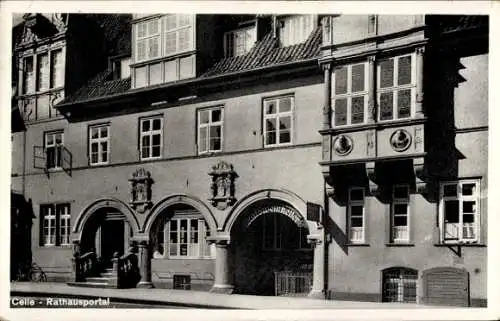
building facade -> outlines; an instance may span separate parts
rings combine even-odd
[[[12,188],[31,200],[34,216],[31,241],[34,261],[52,278],[75,285],[161,287],[263,295],[307,295],[321,298],[454,304],[458,305],[481,304],[486,298],[487,79],[488,46],[488,17],[305,15],[216,15],[174,14],[152,15],[28,14],[15,37],[14,62],[17,93],[13,104],[19,107],[27,130],[13,134]]]

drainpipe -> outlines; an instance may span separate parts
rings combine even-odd
[[[22,181],[22,194],[25,199],[26,197],[25,193],[26,177],[25,179],[26,173],[26,154],[27,129],[23,132],[23,158]]]
[[[322,220],[323,230],[323,243],[325,248],[324,253],[324,287],[323,285],[324,291],[324,296],[325,300],[328,299],[328,280],[329,268],[328,264],[329,246],[329,238],[328,233],[329,233],[328,229],[329,229],[328,223],[329,213],[329,201],[328,196],[326,190],[326,182],[324,179],[323,184],[323,199],[324,203],[323,206],[324,208]]]

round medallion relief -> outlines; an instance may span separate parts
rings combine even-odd
[[[398,129],[391,135],[390,142],[391,145],[394,150],[400,152],[404,151],[408,149],[411,143],[412,138],[411,136],[406,130],[402,129]]]
[[[344,156],[348,154],[352,151],[353,146],[353,142],[351,138],[349,136],[343,135],[339,135],[335,140],[333,144],[333,148],[336,154],[340,156]]]

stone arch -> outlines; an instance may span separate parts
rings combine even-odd
[[[118,210],[123,213],[132,228],[134,235],[139,234],[140,230],[140,226],[138,221],[135,215],[133,210],[126,204],[118,199],[110,198],[105,198],[103,199],[99,199],[95,201],[83,209],[80,213],[75,222],[72,232],[73,236],[73,240],[81,241],[81,235],[86,223],[91,216],[98,210],[104,208],[110,207]]]
[[[165,198],[156,204],[151,210],[146,218],[142,231],[147,235],[150,233],[152,226],[156,219],[164,210],[173,205],[180,204],[184,204],[189,205],[198,210],[205,219],[210,229],[212,234],[215,234],[217,230],[217,222],[211,211],[208,206],[204,204],[201,200],[191,196],[183,194],[175,194]]]
[[[294,208],[303,218],[307,223],[309,235],[318,235],[318,226],[316,222],[308,221],[306,216],[307,208],[306,202],[296,194],[290,191],[283,189],[263,189],[250,193],[235,204],[223,223],[222,230],[223,231],[230,235],[230,234],[235,223],[239,217],[249,206],[258,201],[276,199],[285,202]]]

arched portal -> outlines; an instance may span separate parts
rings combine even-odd
[[[111,267],[114,253],[124,254],[128,247],[132,236],[139,233],[139,224],[132,210],[125,204],[119,200],[111,199],[103,199],[95,202],[84,209],[80,214],[73,229],[73,233],[72,237],[74,242],[78,242],[81,254],[92,251],[96,253],[104,267]]]
[[[245,208],[234,222],[230,231],[231,237],[230,255],[233,274],[234,293],[264,295],[307,295],[311,289],[313,268],[313,247],[306,241],[309,230],[308,224],[301,213],[289,203],[278,199],[268,198],[255,201]]]

